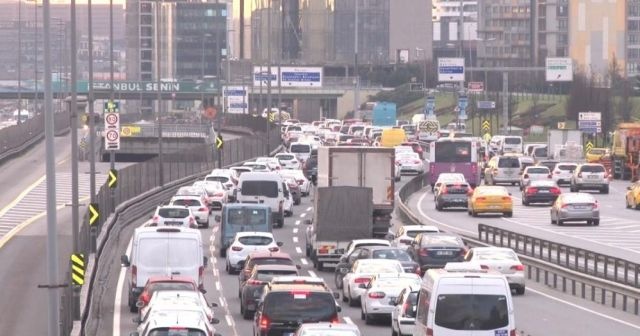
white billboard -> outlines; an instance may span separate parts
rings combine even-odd
[[[464,82],[465,78],[465,58],[438,58],[438,82]]]
[[[223,95],[225,103],[226,112],[232,114],[248,114],[248,104],[249,100],[248,93],[248,86],[225,86],[223,90]]]
[[[554,82],[573,81],[573,63],[571,58],[546,58],[546,81]]]
[[[323,71],[321,67],[281,67],[280,76],[281,74],[281,87],[322,87]]]
[[[271,76],[269,76],[269,70],[267,66],[253,66],[253,86],[258,87],[262,86],[266,88],[268,85],[269,77],[271,80],[271,86],[274,87],[278,85],[278,68],[272,65],[270,70]]]

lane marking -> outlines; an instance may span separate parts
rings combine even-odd
[[[301,258],[301,263],[305,265],[308,265],[308,260],[307,262],[306,258]]]
[[[233,327],[233,321],[231,315],[225,315],[225,317],[226,321],[229,326]]]
[[[314,207],[309,207],[305,210],[307,211],[311,211],[313,208]]]
[[[296,236],[293,237],[293,242],[296,243],[298,243],[298,237]]]
[[[220,291],[220,281],[216,281],[215,284],[216,290],[219,291]]]
[[[223,307],[227,306],[227,304],[226,300],[224,296],[220,296],[219,301],[220,299],[219,303],[221,307]]]
[[[309,270],[308,272],[311,277],[318,277],[316,273],[312,270]]]
[[[296,220],[295,223],[295,225],[300,225],[300,220]]]
[[[351,318],[347,316],[348,317],[343,317],[343,319],[346,323],[351,325],[355,325],[355,324]]]
[[[293,230],[293,234],[297,234],[299,229],[298,228],[294,228]]]
[[[114,302],[114,310],[112,330],[112,336],[120,336],[121,320],[122,301],[122,297],[123,287],[127,270],[127,268],[121,266],[116,287],[116,292]],[[131,238],[125,253],[127,256],[131,256],[132,242]]]
[[[0,211],[0,218],[5,215],[8,211],[16,205],[41,183],[46,179],[46,175],[44,175],[40,177],[40,178],[23,190],[19,195]]]
[[[298,246],[296,246],[295,249],[298,254],[302,254],[302,251],[300,247]]]
[[[301,215],[300,213],[300,218],[304,218],[306,215],[306,213],[302,213]]]
[[[626,321],[610,316],[604,314],[579,305],[550,295],[540,291],[527,287],[527,291],[533,292],[547,298],[570,306],[598,316],[630,327],[636,329],[640,330],[640,325],[636,325]]]

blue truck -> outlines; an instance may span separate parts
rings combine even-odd
[[[396,109],[396,104],[389,102],[378,102],[374,107],[372,113],[372,126],[386,127],[396,126],[396,116],[397,118]]]

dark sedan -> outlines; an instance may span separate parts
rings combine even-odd
[[[532,203],[554,203],[557,198],[561,193],[561,191],[554,181],[544,180],[534,180],[524,187],[522,193],[522,204],[526,206]]]
[[[241,291],[240,302],[241,300],[240,309],[241,313],[245,319],[250,319],[257,308],[257,303],[262,295],[263,287],[275,277],[280,276],[294,276],[299,275],[296,267],[287,265],[258,265],[253,270],[251,275],[243,285]]]
[[[443,184],[437,194],[436,199],[436,210],[442,210],[449,207],[457,207],[468,208],[468,196],[473,191],[469,184],[462,182],[448,182],[450,183]]]
[[[404,249],[395,247],[383,246],[363,246],[355,249],[348,255],[341,257],[340,261],[335,270],[334,278],[337,288],[342,289],[342,278],[352,267],[356,260],[363,259],[385,259],[398,260],[401,264],[405,272],[410,273],[415,273],[420,274],[420,268],[418,264]]]
[[[409,254],[419,263],[422,272],[432,268],[442,268],[449,262],[463,262],[467,249],[462,239],[458,235],[449,233],[432,233],[428,234],[418,234],[408,249]]]

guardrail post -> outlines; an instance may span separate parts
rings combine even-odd
[[[604,278],[607,279],[609,278],[608,271],[609,267],[608,262],[608,258],[606,257],[605,256],[603,261],[604,273]]]

